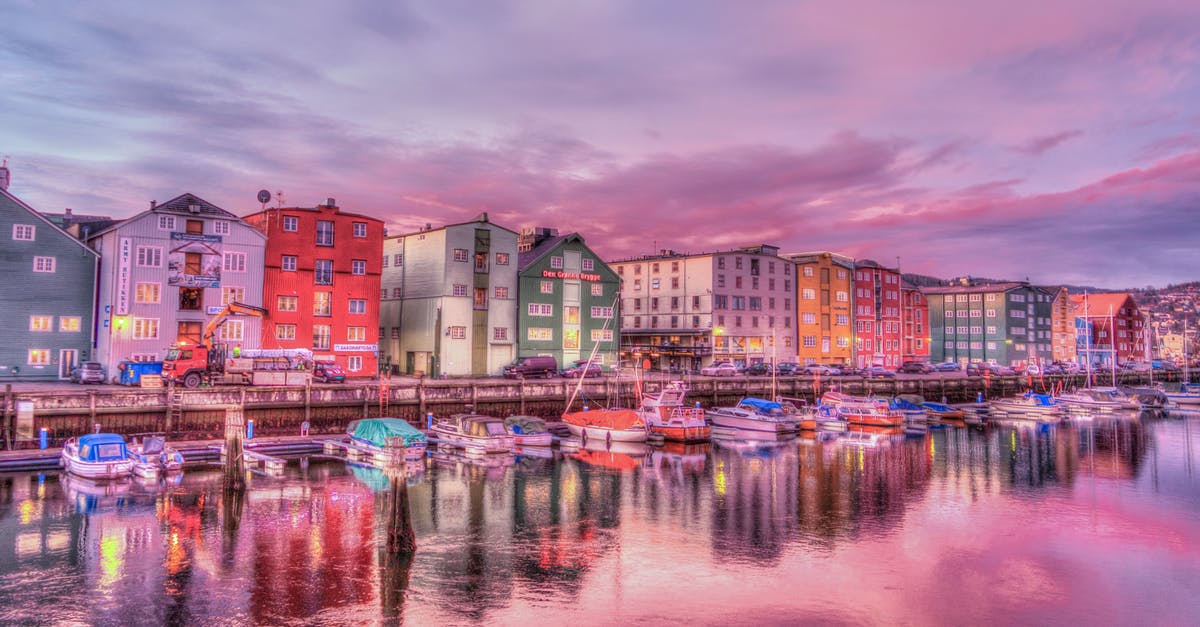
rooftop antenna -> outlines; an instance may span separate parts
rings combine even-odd
[[[275,192],[275,196],[277,203],[277,208],[281,208],[284,201],[284,195],[281,189]]]

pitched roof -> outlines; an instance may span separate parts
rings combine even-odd
[[[495,228],[506,231],[518,236],[517,232],[490,221],[487,212],[483,212],[470,221],[445,225],[435,228],[424,229],[412,232],[389,236],[385,239],[393,239],[404,238],[413,235],[417,235],[425,233],[429,233],[454,227],[482,223],[487,224]]]
[[[91,235],[88,239],[93,240],[125,224],[148,214],[163,213],[174,215],[204,215],[210,217],[221,217],[245,224],[238,216],[207,201],[190,193],[185,193],[163,203],[154,205],[149,209],[124,220],[115,223]],[[192,211],[193,206],[197,207],[197,211]],[[265,235],[258,234],[265,239]]]
[[[1002,283],[992,283],[964,286],[929,286],[920,288],[923,293],[930,294],[955,294],[1001,292],[1006,292],[1014,289],[1025,288],[1033,288],[1033,286],[1023,282],[1004,282]]]
[[[99,258],[99,253],[98,253],[57,225],[52,221],[4,189],[0,189],[0,198],[6,198],[20,208],[26,211],[35,218],[39,220],[68,239],[74,242],[88,252]]]
[[[577,233],[570,233],[564,235],[552,236],[544,240],[529,251],[519,253],[518,262],[518,271],[523,271],[527,268],[532,265],[561,244],[571,239],[576,239],[581,243],[585,243],[582,237]]]
[[[1130,304],[1134,310],[1138,308],[1129,293],[1101,293],[1097,294],[1071,295],[1072,313],[1077,316],[1092,317],[1107,316]]]

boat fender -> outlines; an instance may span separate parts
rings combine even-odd
[[[606,444],[612,445],[611,444],[612,440],[612,434],[610,430],[606,435]]]

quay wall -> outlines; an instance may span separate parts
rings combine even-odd
[[[243,406],[245,418],[255,422],[255,435],[286,435],[298,433],[303,422],[309,422],[311,434],[342,432],[350,420],[388,415],[423,425],[428,412],[438,417],[469,410],[492,415],[526,414],[550,418],[560,416],[577,383],[572,380],[460,380],[406,379],[386,385],[375,383],[294,387],[220,387],[193,389],[80,388],[15,391],[8,385],[1,399],[0,449],[37,447],[39,429],[47,429],[51,447],[60,445],[66,438],[93,431],[97,423],[102,430],[130,435],[164,433],[171,439],[212,439],[222,435],[225,407]],[[1027,388],[1027,377],[926,377],[892,379],[826,378],[821,381],[822,391],[834,386],[849,394],[889,396],[914,393],[932,401],[973,402],[981,392],[988,399],[1016,394]],[[689,378],[689,399],[705,408],[734,404],[745,396],[768,398],[773,394],[771,377]],[[635,382],[623,379],[599,378],[585,380],[572,408],[635,405]],[[815,381],[808,377],[776,380],[776,395],[814,402]],[[1084,386],[1084,375],[1054,375],[1034,380],[1034,388]],[[1120,373],[1118,383],[1132,385],[1149,383],[1148,373]],[[649,392],[658,391],[669,379],[655,378],[642,383]],[[16,411],[32,404],[32,423]]]

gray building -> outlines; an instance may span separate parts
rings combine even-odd
[[[929,322],[931,334],[930,355],[932,362],[953,361],[964,363],[983,361],[1009,366],[1053,361],[1052,314],[1054,295],[1038,287],[1022,282],[975,284],[961,282],[954,286],[921,288],[929,302]]]
[[[98,255],[93,251],[0,186],[0,270],[6,278],[0,291],[0,336],[0,380],[7,381],[67,379],[74,365],[93,358],[94,304]],[[0,168],[0,181],[7,181],[7,168]]]
[[[262,307],[265,236],[235,215],[192,194],[184,194],[162,204],[152,204],[150,209],[95,234],[88,242],[102,257],[97,289],[98,318],[96,356],[113,374],[121,360],[148,361],[160,360],[171,344],[199,344],[204,327],[230,300]],[[231,317],[213,339],[248,348],[260,347],[262,321],[250,317]]]
[[[516,357],[518,265],[517,233],[490,222],[485,212],[470,222],[384,238],[380,314],[380,357],[382,364],[395,372],[436,376],[495,375]]]

